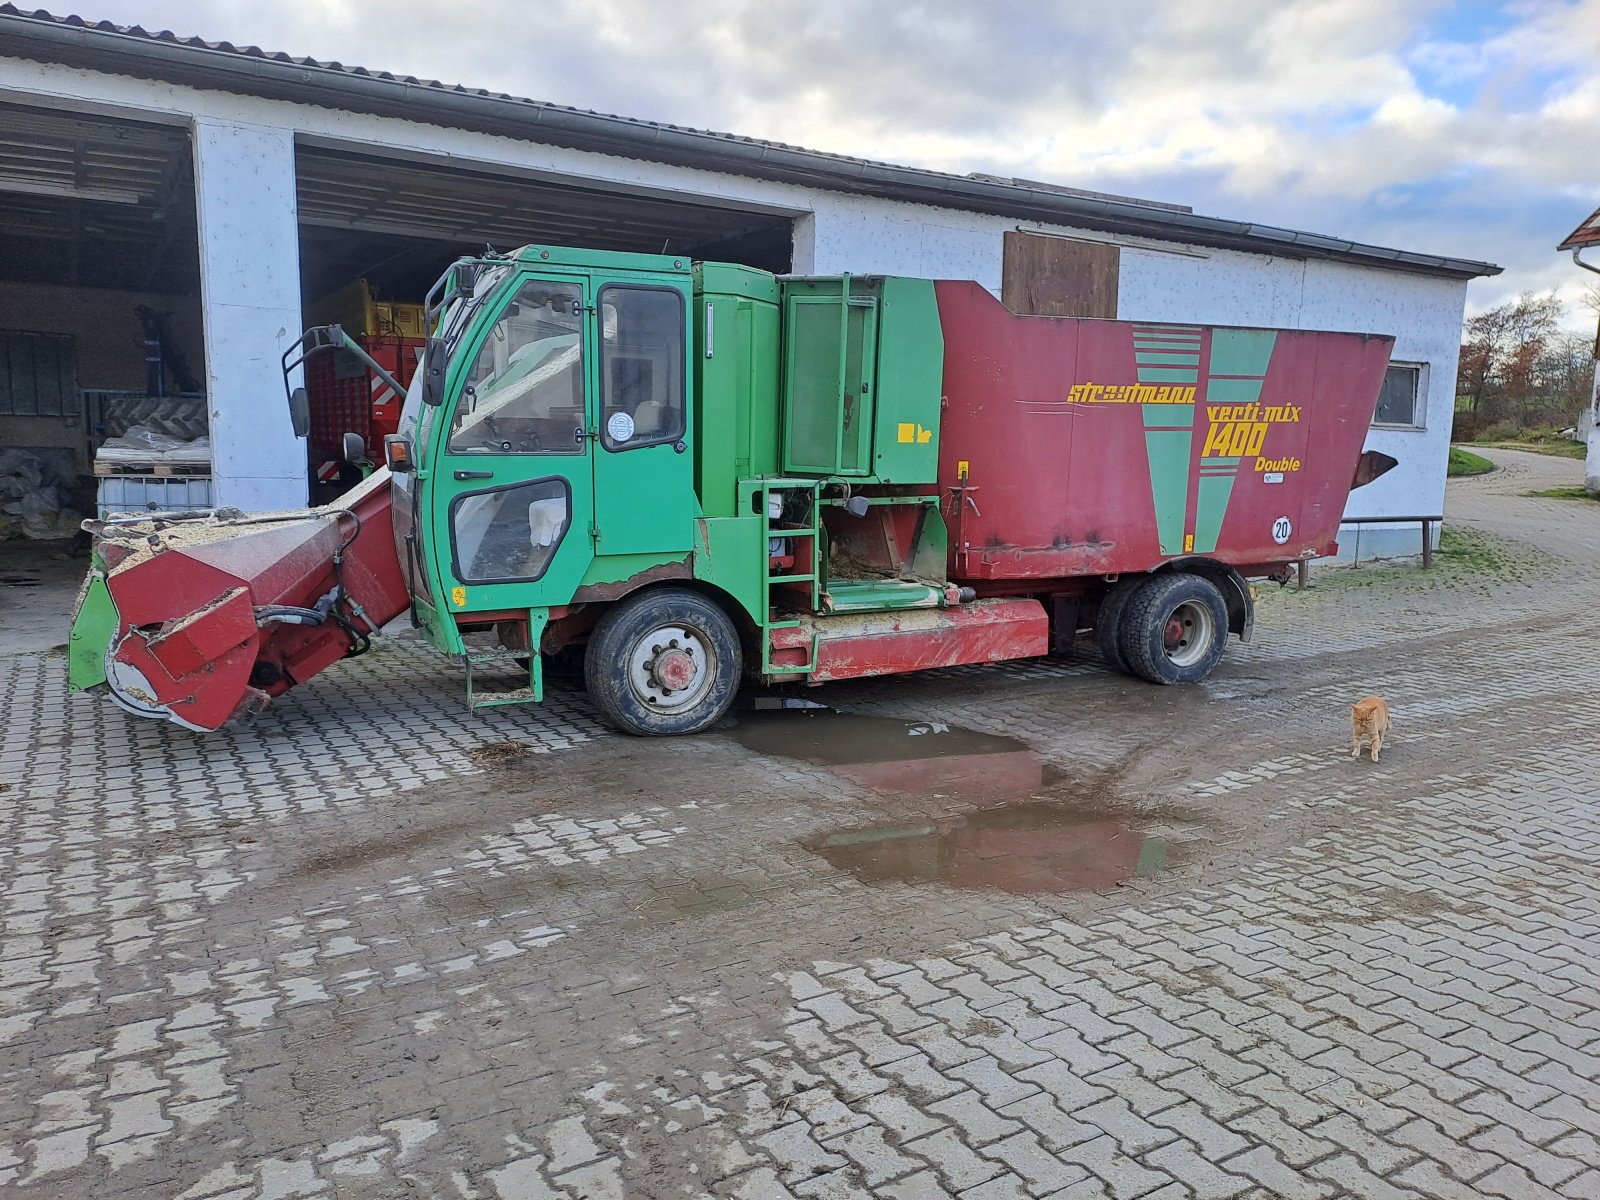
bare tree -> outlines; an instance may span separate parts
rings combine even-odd
[[[1572,364],[1568,361],[1572,349],[1560,329],[1565,307],[1553,291],[1547,294],[1527,293],[1466,320],[1458,374],[1457,394],[1469,397],[1469,408],[1479,424],[1489,424],[1515,417],[1524,419],[1563,403],[1551,390],[1564,392]]]

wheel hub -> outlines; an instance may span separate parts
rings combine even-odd
[[[1202,660],[1210,651],[1216,640],[1218,627],[1210,609],[1204,603],[1190,600],[1179,604],[1169,614],[1162,627],[1163,637],[1163,649],[1169,661],[1180,667],[1186,667]]]
[[[687,688],[694,680],[697,669],[693,657],[685,650],[675,647],[669,647],[656,655],[650,665],[650,673],[660,687],[674,691]]]
[[[673,624],[658,627],[635,642],[629,657],[631,661],[629,677],[635,697],[659,713],[677,711],[695,703],[711,684],[713,675],[711,650],[699,631],[685,625]]]

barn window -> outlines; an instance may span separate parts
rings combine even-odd
[[[1387,369],[1373,419],[1373,425],[1420,428],[1424,425],[1421,407],[1423,364],[1391,364]]]

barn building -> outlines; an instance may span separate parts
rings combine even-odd
[[[1441,513],[1466,283],[1498,266],[1197,214],[1185,207],[1002,177],[946,174],[573,108],[220,43],[25,11],[0,4],[0,445],[32,450],[59,476],[92,482],[95,450],[139,422],[210,439],[204,461],[151,486],[164,498],[258,510],[303,505],[317,464],[289,422],[279,358],[305,325],[351,289],[399,325],[446,263],[461,253],[539,242],[727,260],[780,272],[898,274],[979,280],[1017,312],[1379,332],[1396,336],[1394,359],[1367,443],[1401,465],[1351,497],[1342,544],[1362,555],[1415,552],[1419,525],[1387,522]]]

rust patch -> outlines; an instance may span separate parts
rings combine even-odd
[[[663,581],[693,578],[692,553],[682,559],[648,568],[620,581],[587,585],[577,588],[573,595],[572,603],[593,602],[606,602],[619,600],[642,587]]]

